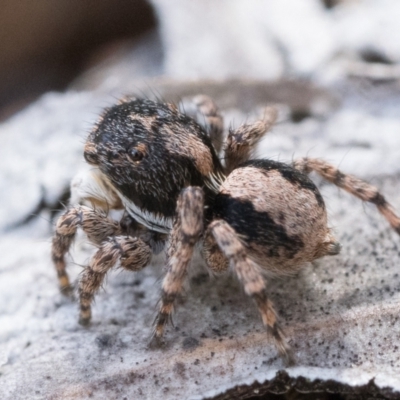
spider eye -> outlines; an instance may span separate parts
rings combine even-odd
[[[141,151],[136,148],[132,148],[129,152],[129,156],[132,161],[137,162],[142,160],[144,156],[144,155]]]
[[[98,163],[98,159],[97,154],[96,154],[92,152],[85,151],[84,153],[84,157],[86,161],[90,164],[96,164]]]

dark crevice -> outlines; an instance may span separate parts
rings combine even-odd
[[[224,393],[208,399],[209,400],[273,400],[359,400],[377,399],[386,400],[400,399],[400,392],[395,392],[389,388],[380,388],[376,386],[373,380],[364,385],[358,386],[352,386],[331,380],[322,380],[318,379],[311,381],[303,377],[291,378],[286,371],[282,370],[277,372],[276,376],[272,380],[268,380],[262,383],[256,382],[251,385],[240,385],[228,390]]]
[[[374,49],[365,49],[360,52],[360,56],[363,61],[370,63],[379,63],[381,64],[390,65],[394,64],[392,60],[391,60],[385,55],[378,51]]]
[[[336,6],[340,3],[340,0],[321,0],[323,4],[326,7],[324,8],[330,9],[334,8]]]
[[[309,110],[303,109],[298,109],[296,110],[292,110],[291,113],[290,117],[291,119],[294,123],[298,123],[302,121],[307,118],[311,118],[312,116],[311,112]]]

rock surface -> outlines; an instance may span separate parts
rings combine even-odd
[[[50,258],[50,244],[55,216],[67,199],[69,181],[83,166],[82,149],[85,136],[103,108],[115,102],[120,95],[131,93],[174,100],[200,93],[211,95],[223,111],[226,128],[259,117],[268,103],[278,104],[281,119],[260,144],[257,155],[287,162],[302,156],[319,157],[378,186],[400,213],[400,88],[392,62],[399,62],[400,50],[392,38],[398,3],[388,0],[379,3],[385,13],[372,1],[341,1],[332,9],[323,9],[322,2],[308,0],[301,23],[311,37],[319,34],[322,45],[309,46],[292,27],[297,13],[277,18],[290,2],[269,0],[268,31],[261,21],[250,23],[264,3],[250,0],[242,38],[228,27],[231,15],[242,15],[241,2],[220,2],[219,14],[208,9],[209,30],[219,27],[217,45],[235,40],[233,53],[218,53],[212,65],[199,33],[208,28],[190,13],[201,15],[201,2],[193,1],[179,11],[180,1],[153,0],[161,22],[162,44],[156,33],[145,37],[131,49],[125,50],[77,80],[69,92],[48,94],[0,126],[0,389],[0,399],[153,398],[174,399],[183,395],[191,400],[226,395],[240,398],[233,388],[249,386],[246,395],[285,375],[327,391],[329,379],[340,385],[374,385],[390,399],[400,394],[400,270],[400,240],[373,206],[365,205],[313,175],[326,201],[331,225],[343,247],[341,254],[305,267],[298,276],[267,283],[295,354],[296,366],[285,368],[263,326],[255,308],[231,274],[211,279],[199,258],[195,258],[186,295],[177,308],[173,327],[168,328],[164,350],[149,350],[148,345],[163,271],[161,258],[141,272],[111,271],[93,309],[93,324],[86,330],[77,323],[77,304],[60,296]],[[93,252],[81,234],[71,252],[70,273],[75,280]],[[347,79],[347,75],[371,76],[369,66],[377,66],[359,53],[369,45],[380,51],[379,73],[371,79]],[[308,75],[313,82],[283,79],[267,83],[256,78],[290,77]],[[263,47],[269,58],[252,63],[258,48]],[[185,23],[184,36],[172,22],[178,15]],[[355,59],[361,61],[356,70],[348,63]],[[351,24],[363,14],[363,24]],[[246,37],[256,40],[250,48]],[[232,64],[231,54],[241,61]],[[199,47],[185,53],[190,46]]]
[[[202,266],[201,259],[196,259],[187,293],[174,318],[175,326],[168,329],[166,349],[160,350],[147,349],[162,273],[161,261],[137,274],[120,271],[112,271],[94,306],[92,326],[85,330],[77,323],[77,306],[58,293],[54,271],[50,261],[51,212],[45,204],[37,217],[2,236],[0,270],[0,397],[5,399],[18,398],[105,398],[176,398],[184,392],[187,398],[213,397],[235,386],[268,380],[285,367],[264,330],[254,305],[243,293],[232,274],[211,280]],[[328,205],[331,224],[343,246],[342,254],[308,266],[297,276],[288,279],[270,281],[268,285],[295,353],[297,365],[286,370],[290,376],[324,380],[333,379],[344,384],[363,385],[374,379],[376,385],[400,392],[399,312],[400,292],[399,262],[400,258],[399,238],[373,208],[317,180]],[[400,130],[399,106],[400,94],[388,89],[385,99],[371,91],[367,106],[356,106],[361,103],[356,91],[341,102],[340,91],[335,95],[309,87],[309,101],[302,105],[309,115],[296,123],[296,105],[281,107],[283,119],[262,142],[258,151],[264,156],[287,161],[306,154],[322,157],[376,184],[393,204],[400,210],[399,172],[399,136],[394,134]],[[15,147],[14,154],[24,162],[20,168],[35,177],[15,185],[10,193],[35,205],[40,198],[25,192],[28,183],[41,189],[47,205],[56,199],[79,168],[82,139],[82,121],[97,104],[108,101],[89,94],[66,93],[58,96],[48,96],[2,127]],[[266,84],[255,85],[252,118],[268,103],[277,99],[288,104],[299,96],[298,84],[283,83],[274,87],[275,98],[266,95],[272,89]],[[227,125],[244,121],[248,113],[239,108],[242,98],[240,89],[229,91],[232,85],[204,84],[205,91],[221,93],[221,103],[232,104],[224,109]],[[92,251],[81,237],[73,250],[70,273],[76,278]],[[32,207],[20,208],[9,195],[3,206],[6,222],[26,220]],[[23,129],[30,129],[33,136],[29,138],[39,149],[54,139],[50,152],[29,151],[18,155],[18,147],[26,148],[17,135]],[[157,91],[167,97],[199,91],[189,84],[176,86],[159,84]],[[19,175],[2,164],[10,183]],[[37,131],[49,138],[43,142]],[[317,104],[325,103],[324,114]],[[387,108],[377,107],[386,100]],[[301,85],[300,93],[307,93]]]

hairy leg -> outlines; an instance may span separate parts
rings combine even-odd
[[[193,254],[194,247],[200,236],[203,230],[203,217],[204,197],[203,192],[200,188],[194,187],[188,187],[181,192],[177,202],[177,217],[170,236],[170,242],[167,257],[167,273],[163,280],[160,307],[155,323],[155,329],[152,344],[157,344],[160,340],[163,334],[165,326],[168,322],[173,311],[174,301],[181,292],[186,275],[188,266]]]
[[[248,160],[250,157],[254,147],[259,141],[271,128],[276,121],[277,117],[277,110],[273,107],[266,107],[263,119],[250,124],[245,124],[236,129],[237,130],[230,129],[226,140],[225,149],[225,161],[226,169],[228,174],[240,164]]]
[[[312,171],[316,172],[328,181],[343,189],[351,194],[364,201],[369,202],[375,205],[380,213],[385,217],[395,231],[400,235],[400,218],[395,212],[393,208],[386,200],[377,188],[362,180],[354,176],[343,173],[335,167],[323,160],[319,159],[302,158],[294,161],[293,166],[302,172],[307,174]]]
[[[228,270],[229,265],[229,261],[219,247],[210,229],[207,230],[204,236],[203,243],[203,256],[206,262],[209,269],[213,272],[217,274],[223,273]]]
[[[219,153],[221,149],[223,140],[223,118],[220,113],[218,108],[212,99],[205,95],[198,95],[191,98],[184,98],[181,102],[180,107],[183,112],[188,115],[195,118],[197,122],[206,128],[207,131],[217,152]]]
[[[222,220],[216,220],[211,223],[210,228],[220,248],[225,255],[244,287],[246,293],[255,300],[264,324],[272,335],[279,351],[286,359],[290,364],[292,361],[290,348],[285,339],[284,334],[278,323],[278,318],[273,305],[272,301],[268,299],[265,281],[263,277],[259,266],[248,257],[246,250],[232,227],[226,222]]]
[[[68,276],[66,272],[66,268],[65,255],[68,251],[76,234],[78,227],[81,227],[86,234],[89,240],[94,244],[99,245],[108,237],[121,234],[121,228],[119,223],[108,218],[104,212],[100,210],[95,210],[85,206],[78,206],[69,209],[60,217],[57,223],[55,233],[52,242],[52,259],[57,271],[58,278],[61,291],[66,294],[70,292],[71,288]]]
[[[101,285],[108,270],[116,265],[120,260],[120,266],[131,271],[136,271],[145,267],[150,261],[152,252],[149,246],[140,239],[126,236],[118,236],[110,238],[103,242],[98,250],[91,259],[88,265],[83,272],[79,282],[80,317],[79,321],[82,325],[86,325],[90,322],[91,316],[91,303],[95,294]]]

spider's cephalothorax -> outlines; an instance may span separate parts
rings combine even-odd
[[[204,187],[209,196],[210,192],[204,184],[223,171],[211,139],[219,140],[219,137],[210,137],[200,125],[188,116],[179,112],[173,104],[160,104],[147,100],[134,100],[123,102],[108,109],[88,137],[85,147],[84,156],[88,163],[99,168],[104,177],[111,185],[122,201],[124,207],[137,220],[151,229],[167,233],[172,225],[172,218],[175,214],[176,200],[182,188],[190,185]]]
[[[71,199],[81,204],[90,203],[92,207],[82,205],[72,206],[59,219],[53,240],[52,257],[56,267],[61,289],[67,291],[70,287],[65,268],[65,256],[79,226],[83,229],[89,240],[99,248],[81,276],[79,284],[80,322],[87,325],[91,317],[91,303],[108,270],[116,265],[135,271],[143,268],[150,262],[151,256],[167,243],[167,271],[163,281],[161,300],[154,333],[155,342],[161,338],[172,311],[176,297],[181,293],[195,245],[200,242],[207,268],[216,273],[225,271],[230,266],[244,286],[245,292],[255,300],[265,325],[274,338],[282,354],[289,356],[289,350],[272,303],[267,294],[265,276],[272,275],[288,275],[296,272],[306,263],[327,255],[339,254],[340,247],[328,227],[326,210],[322,196],[307,174],[312,171],[364,201],[372,202],[400,235],[400,219],[376,188],[353,176],[344,174],[323,160],[302,158],[289,165],[269,160],[251,160],[251,150],[276,120],[276,109],[267,108],[262,120],[230,130],[225,141],[222,167],[215,149],[220,149],[222,134],[222,119],[214,103],[205,96],[196,96],[192,102],[197,113],[205,117],[198,123],[170,104],[141,100],[125,101],[107,110],[87,139],[84,156],[94,168],[83,177],[73,180]],[[123,208],[128,212],[120,222],[107,217],[106,210]]]

